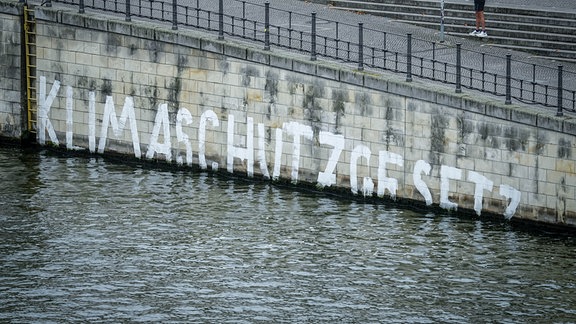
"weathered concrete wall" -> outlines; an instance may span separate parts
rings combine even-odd
[[[48,8],[37,8],[39,97],[40,113],[38,141],[42,144],[54,144],[101,153],[116,152],[144,159],[166,160],[184,165],[198,165],[203,169],[217,169],[257,178],[282,179],[298,184],[309,184],[330,190],[338,188],[354,194],[385,200],[399,199],[452,210],[470,210],[481,216],[488,214],[569,226],[576,226],[575,167],[576,124],[574,120],[532,110],[528,107],[501,104],[481,96],[452,93],[452,89],[419,82],[407,83],[400,77],[359,72],[341,65],[315,61],[274,50],[268,51],[235,43],[231,40],[218,41],[216,36],[188,31],[176,31],[140,22],[132,22]]]
[[[21,50],[22,28],[21,23],[22,7],[13,2],[0,2],[0,93],[2,93],[0,103],[0,136],[11,138],[20,138],[22,133],[22,124],[23,120],[22,111],[22,106],[21,73],[23,72],[21,66]]]

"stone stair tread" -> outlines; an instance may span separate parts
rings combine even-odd
[[[334,8],[345,8],[351,5],[362,6],[353,8],[357,9],[366,8],[366,6],[383,7],[408,7],[413,8],[417,4],[419,8],[437,9],[440,10],[440,5],[438,1],[416,0],[394,0],[383,2],[378,2],[362,0],[330,0]],[[539,16],[547,18],[569,19],[574,19],[576,16],[576,12],[570,12],[562,11],[561,8],[551,8],[545,11],[539,11],[524,7],[513,6],[499,7],[494,6],[494,7],[487,6],[486,11],[495,14],[503,13],[508,15],[515,13],[526,16]],[[465,4],[456,2],[446,1],[444,5],[445,10],[454,11],[459,11],[469,13],[473,10],[473,2]],[[335,3],[342,3],[346,6],[334,6]]]
[[[537,47],[518,46],[507,44],[489,44],[493,47],[505,48],[513,50],[529,51],[530,52],[544,54],[549,54],[547,55],[536,55],[540,57],[553,58],[559,60],[566,61],[574,63],[576,60],[575,58],[571,58],[570,54],[573,54],[573,51],[555,50],[547,48]],[[569,56],[559,56],[561,54],[565,54]],[[557,55],[548,55],[552,53]]]
[[[576,24],[574,23],[575,15],[574,19],[550,19],[544,16],[531,16],[530,25],[549,26],[556,28],[564,28],[573,33],[576,33]],[[429,20],[440,20],[440,15],[434,15],[419,13],[408,13],[401,11],[387,11],[381,10],[363,9],[362,12],[368,14],[389,17],[399,16],[408,17],[418,17],[425,18]],[[487,23],[501,21],[500,17],[507,20],[501,22],[509,24],[523,25],[519,19],[526,18],[526,16],[520,15],[510,15],[508,14],[504,15],[490,14],[486,14]],[[462,16],[445,15],[445,19],[459,20],[471,22],[474,22],[473,14],[468,11],[465,11]],[[336,8],[339,10],[351,10],[347,8]],[[406,6],[407,9],[412,7]],[[405,19],[404,19],[406,21],[410,21]]]
[[[532,36],[525,39],[534,40],[538,40],[539,42],[551,44],[572,44],[576,46],[576,28],[573,33],[568,33],[564,34],[534,31],[528,32],[517,29],[508,29],[500,28],[497,26],[489,26],[487,29],[491,35],[495,32],[497,36],[503,34],[510,35],[521,34],[525,36],[528,35]],[[393,19],[393,21],[402,23],[413,24],[432,29],[439,29],[439,23],[427,22],[416,22],[409,20],[401,20]],[[454,29],[466,29],[470,31],[475,26],[471,25],[467,26],[465,25],[445,24],[445,29],[451,28]],[[559,39],[560,35],[564,39],[568,39],[571,41],[559,41],[553,39]],[[514,37],[506,37],[509,39],[518,39]]]

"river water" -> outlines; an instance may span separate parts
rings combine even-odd
[[[93,157],[66,156],[49,151],[28,151],[3,147],[0,151],[0,322],[94,322],[279,323],[478,322],[522,323],[529,322],[576,322],[576,237],[522,230],[507,224],[459,215],[419,212],[392,206],[368,204],[278,187],[267,183],[254,183],[213,174],[187,170],[164,170]]]

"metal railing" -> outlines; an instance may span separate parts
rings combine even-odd
[[[122,14],[128,22],[134,17],[170,23],[175,31],[182,26],[217,32],[220,40],[226,35],[265,44],[264,50],[270,50],[272,46],[305,53],[314,61],[319,56],[356,65],[359,70],[367,68],[405,74],[407,82],[416,77],[454,85],[457,93],[467,88],[505,97],[505,104],[511,104],[513,99],[525,103],[556,107],[556,116],[562,116],[565,111],[576,112],[576,90],[573,81],[569,90],[564,79],[576,80],[576,72],[565,71],[562,65],[552,67],[513,59],[511,55],[500,56],[463,48],[460,43],[454,46],[415,38],[410,34],[402,35],[366,28],[363,23],[353,25],[338,21],[319,18],[315,12],[306,15],[296,12],[271,8],[269,2],[261,4],[237,0],[46,0],[45,5],[50,6],[55,2],[77,6],[80,13],[84,13],[87,8]]]

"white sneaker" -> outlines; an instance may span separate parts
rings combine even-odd
[[[470,32],[469,35],[473,36],[477,36],[480,32],[479,30],[474,30]]]
[[[479,37],[483,38],[488,36],[486,32],[485,31],[481,31],[477,33],[476,36]]]

